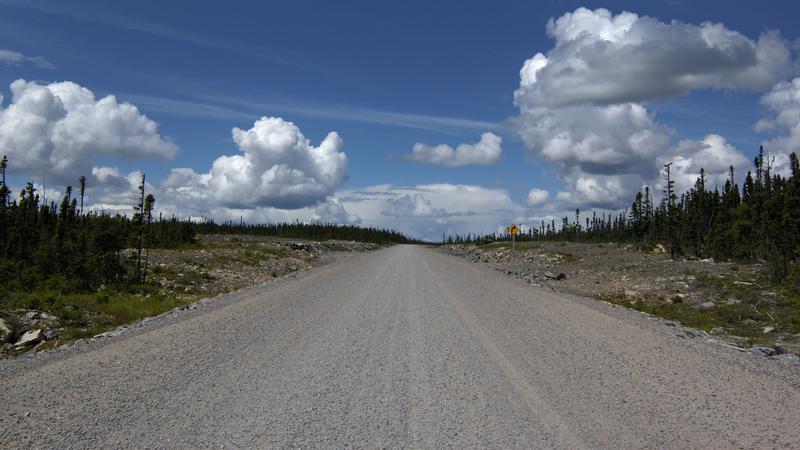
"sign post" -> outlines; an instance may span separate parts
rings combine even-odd
[[[515,236],[521,232],[520,228],[515,224],[513,224],[508,227],[507,226],[507,231],[512,237],[512,250],[515,250]]]

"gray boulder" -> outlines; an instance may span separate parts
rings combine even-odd
[[[60,337],[60,332],[57,330],[53,329],[49,329],[44,331],[44,339],[47,340],[52,340],[57,338]]]
[[[18,310],[14,312],[17,317],[22,329],[47,328],[56,328],[60,326],[60,320],[55,316],[42,311],[30,310]]]
[[[12,332],[12,331],[8,326],[4,320],[0,318],[0,343],[2,343],[6,341],[10,336]]]
[[[555,280],[561,280],[566,278],[566,274],[559,272],[546,271],[543,275],[547,278]]]
[[[17,347],[21,347],[38,343],[44,338],[44,332],[40,329],[36,329],[28,331],[21,336],[14,345]]]
[[[653,248],[652,253],[657,254],[664,254],[667,252],[665,247],[661,244],[658,244]]]
[[[756,347],[752,347],[749,351],[755,355],[768,357],[775,356],[777,352],[774,348],[757,346]]]

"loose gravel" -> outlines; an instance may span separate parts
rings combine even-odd
[[[399,246],[353,257],[308,271],[295,279],[246,289],[181,313],[157,318],[123,333],[35,357],[4,361],[0,365],[0,447],[100,447],[173,448],[220,447],[420,447],[617,448],[621,447],[704,448],[797,447],[800,443],[800,372],[797,367],[676,334],[676,328],[628,309],[536,288],[480,265],[417,246]]]

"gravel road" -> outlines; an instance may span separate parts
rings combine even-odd
[[[416,246],[396,246],[316,268],[291,280],[241,291],[175,317],[153,321],[129,333],[42,356],[2,362],[0,371],[0,447],[178,447],[363,447],[672,448],[799,447],[800,439],[800,369],[696,339],[679,338],[675,329],[638,313],[599,302],[543,291],[474,263]]]

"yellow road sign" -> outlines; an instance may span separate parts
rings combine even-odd
[[[507,228],[507,232],[513,236],[519,234],[521,231],[519,227],[515,224],[513,224],[508,227]]]

